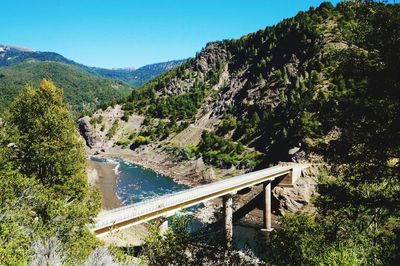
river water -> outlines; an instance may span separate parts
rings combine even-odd
[[[118,176],[116,187],[116,194],[122,203],[124,205],[128,205],[172,193],[187,189],[189,187],[174,182],[171,178],[158,174],[153,171],[119,159],[105,159],[96,157],[92,157],[91,160],[98,162],[109,163],[115,163],[118,165],[116,169]]]

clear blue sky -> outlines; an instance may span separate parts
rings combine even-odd
[[[1,0],[0,5],[0,44],[17,45],[41,51],[54,51],[83,64],[101,67],[125,67],[129,66],[138,67],[151,63],[191,57],[204,46],[207,42],[224,39],[236,38],[274,24],[284,18],[294,16],[299,10],[307,10],[311,6],[318,6],[323,1],[313,0],[158,0],[7,0]]]

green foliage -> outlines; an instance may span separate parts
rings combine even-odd
[[[24,176],[18,171],[13,169],[12,165],[4,160],[4,157],[0,157],[0,186],[1,190],[0,197],[0,260],[3,265],[19,265],[27,262],[30,246],[30,240],[34,237],[31,230],[24,230],[24,228],[30,228],[34,222],[31,214],[33,204],[40,204],[40,198],[31,196],[38,193],[38,185],[35,179]],[[2,146],[0,153],[1,155],[5,154]]]
[[[120,126],[119,121],[117,118],[113,123],[111,127],[107,133],[106,136],[110,139],[114,137],[118,130]]]
[[[175,120],[192,120],[196,114],[199,107],[209,92],[205,83],[201,81],[195,81],[190,91],[186,93],[164,97],[158,96],[156,92],[163,87],[175,76],[181,77],[185,75],[185,71],[182,71],[191,64],[191,60],[189,60],[178,68],[172,69],[149,82],[139,89],[133,91],[128,101],[123,106],[124,110],[130,112],[136,112],[141,114],[145,114],[151,117],[158,118],[167,118]]]
[[[62,91],[54,86],[51,82],[43,80],[39,88],[28,87],[15,99],[4,121],[4,126],[1,130],[0,147],[0,188],[2,192],[0,198],[0,206],[3,220],[0,227],[0,255],[9,265],[16,261],[29,261],[30,247],[26,244],[36,240],[57,237],[69,255],[65,264],[75,264],[85,259],[97,243],[95,239],[86,226],[92,222],[100,207],[99,195],[89,187],[86,178],[86,160],[83,143],[77,132],[75,124],[67,110],[63,98]],[[16,249],[10,253],[12,248]]]
[[[210,164],[218,166],[224,168],[228,168],[232,166],[251,168],[254,168],[260,161],[260,157],[259,153],[247,151],[245,147],[241,143],[236,143],[223,137],[221,137],[211,132],[203,131],[200,144],[199,143],[198,150],[199,154],[201,154],[206,162]]]
[[[139,132],[140,135],[148,137],[150,140],[154,141],[159,140],[163,140],[169,136],[174,133],[178,133],[183,130],[188,126],[188,122],[181,122],[178,124],[175,120],[167,121],[159,119],[145,119],[142,124],[147,126],[144,129]]]
[[[400,38],[399,34],[400,22],[400,6],[369,2],[363,3],[343,3],[338,7],[351,17],[354,29],[350,36],[346,35],[347,41],[353,45],[345,49],[331,51],[331,55],[324,63],[332,66],[324,69],[332,82],[331,93],[322,106],[319,120],[324,128],[337,127],[340,131],[334,139],[325,144],[319,143],[317,149],[332,166],[330,174],[336,177],[327,177],[321,180],[318,187],[319,197],[315,200],[319,216],[315,218],[299,218],[293,217],[283,220],[282,229],[276,232],[271,245],[274,249],[276,263],[287,258],[295,265],[301,264],[314,265],[398,265],[400,260],[399,253],[400,204],[399,200],[400,188],[399,182],[400,170],[399,158],[400,158],[399,118],[400,103],[398,96],[400,80],[398,75]],[[311,112],[301,118],[315,135],[313,117],[317,113]],[[279,252],[279,243],[296,243],[295,247],[286,245],[284,254]]]
[[[174,96],[163,98],[158,98],[155,103],[148,108],[147,112],[150,116],[162,118],[171,118],[179,120],[188,119],[192,119],[196,115],[197,111],[204,99],[207,93],[206,89],[198,89],[191,92]]]
[[[282,221],[282,227],[278,230],[274,231],[271,235],[268,243],[271,249],[266,248],[267,252],[266,256],[271,263],[279,265],[316,265],[312,263],[321,250],[322,235],[314,218],[303,215],[295,215],[287,214]]]
[[[99,116],[92,116],[90,120],[89,121],[90,124],[96,127],[97,124],[102,124],[104,119],[103,120],[103,116],[101,115],[97,115]]]
[[[163,150],[170,154],[174,156],[177,161],[184,161],[189,160],[195,158],[198,154],[198,150],[196,146],[190,145],[183,147],[179,147],[175,145],[170,145],[163,147]]]
[[[203,243],[194,242],[189,232],[190,219],[184,214],[177,216],[173,216],[168,228],[162,235],[159,229],[161,222],[159,221],[148,225],[149,234],[145,239],[145,243],[143,252],[141,258],[143,262],[149,265],[190,265],[194,266],[201,265],[255,265],[254,260],[243,258],[244,253],[225,249],[221,244],[222,238],[216,235],[210,235]]]
[[[131,140],[127,139],[121,139],[123,140],[118,140],[116,143],[116,145],[123,147],[121,148],[126,148],[131,144]]]
[[[365,242],[357,242],[357,239],[349,239],[345,241],[339,241],[331,238],[327,229],[330,225],[323,221],[303,214],[287,214],[282,219],[282,227],[275,231],[270,235],[267,243],[266,250],[267,261],[275,265],[367,265],[367,261],[368,247]]]
[[[237,121],[236,117],[231,114],[228,114],[224,115],[224,118],[222,123],[218,130],[223,135],[235,129],[236,129],[237,125]]]
[[[130,147],[131,149],[135,149],[141,146],[141,145],[145,145],[150,143],[150,138],[143,136],[140,135],[138,136],[134,138],[133,137],[132,143]]]
[[[145,244],[142,256],[149,265],[188,265],[189,258],[185,252],[188,246],[190,238],[189,230],[188,229],[190,220],[185,216],[181,216],[179,217],[173,216],[172,221],[165,233],[161,234],[159,229],[161,222],[159,221],[149,224],[148,229],[149,233],[145,238]]]
[[[10,103],[20,92],[27,83],[33,86],[38,86],[43,78],[52,79],[57,86],[64,88],[64,96],[75,116],[85,114],[89,114],[103,105],[108,105],[127,96],[131,90],[130,86],[122,82],[110,80],[93,75],[72,66],[61,63],[45,61],[46,62],[30,61],[26,61],[7,68],[0,68],[0,113],[3,113]]]

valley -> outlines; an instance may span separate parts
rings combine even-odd
[[[201,10],[202,2],[180,4],[178,10],[171,1],[158,12],[156,6],[143,2],[73,4],[74,12],[84,11],[84,19],[53,20],[61,25],[80,24],[76,32],[87,30],[77,48],[108,52],[102,60],[110,66],[136,56],[139,62],[149,62],[149,58],[189,58],[146,65],[137,69],[130,68],[108,69],[83,65],[54,52],[35,51],[17,46],[0,45],[0,265],[83,265],[87,266],[112,265],[400,265],[400,100],[400,5],[395,2],[355,1],[320,2],[317,7],[304,7],[304,3],[262,2],[257,9],[253,4],[234,3],[221,0],[225,5],[214,5],[218,15]],[[207,37],[220,32],[234,37],[203,41]],[[78,51],[85,62],[97,62],[98,57]],[[50,32],[56,34],[48,17],[42,17]],[[192,52],[199,39],[204,43],[200,51]],[[280,14],[278,22],[271,23],[272,14]],[[252,17],[242,16],[248,8]]]

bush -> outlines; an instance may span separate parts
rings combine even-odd
[[[230,114],[226,115],[225,115],[224,119],[221,126],[220,125],[219,132],[223,135],[235,129],[236,129],[237,125],[237,121],[236,117]]]
[[[123,139],[125,140],[120,140],[115,143],[119,146],[120,146],[125,149],[126,148],[130,145],[131,141],[128,139],[129,140]]]
[[[130,149],[134,150],[135,149],[142,145],[145,145],[150,143],[150,138],[143,136],[140,135],[136,137],[132,140],[132,143],[130,147]]]
[[[110,139],[115,136],[115,133],[116,135],[118,128],[119,130],[119,121],[117,118],[113,123],[111,127],[106,135],[109,139]]]
[[[103,121],[103,116],[101,115],[97,115],[99,116],[93,116],[89,121],[89,123],[95,127],[96,127],[97,124],[101,124]]]
[[[206,162],[213,165],[224,168],[229,168],[235,166],[241,168],[253,168],[260,163],[261,155],[257,152],[253,152],[247,151],[245,147],[240,143],[236,143],[223,137],[221,137],[211,132],[204,131],[201,138],[201,141],[198,147],[198,151],[203,157]]]

